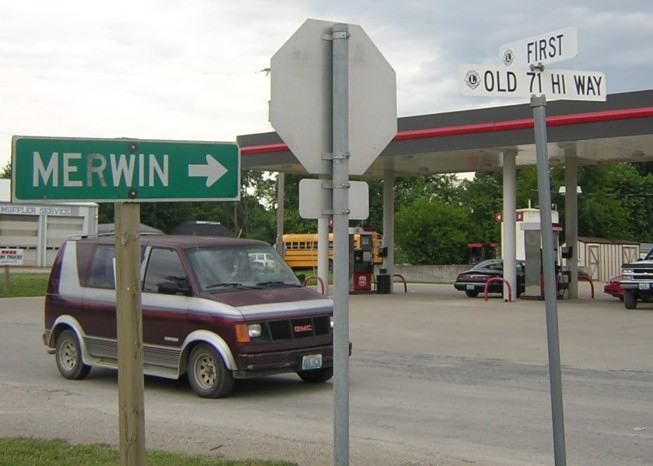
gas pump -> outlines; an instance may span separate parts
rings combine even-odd
[[[373,233],[362,229],[356,229],[354,232],[358,239],[357,241],[354,241],[354,248],[352,248],[351,260],[353,264],[353,269],[352,278],[350,282],[350,291],[354,293],[363,292],[371,292],[372,288],[372,278],[374,266],[372,248],[373,250]]]
[[[524,287],[524,292],[520,297],[543,299],[543,271],[541,226],[538,209],[528,209],[519,209],[518,212],[522,212],[521,221],[517,220],[516,239],[516,258],[526,261],[523,273]],[[556,276],[558,293],[564,288],[565,284],[561,282],[559,262],[559,244],[558,233],[562,230],[558,221],[558,211],[552,211],[552,215],[554,239],[554,261],[556,265]]]

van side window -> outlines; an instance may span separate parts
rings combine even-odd
[[[175,284],[181,288],[185,288],[189,286],[185,272],[177,252],[171,249],[153,248],[151,252],[143,285],[143,292],[159,293],[161,284]]]
[[[90,267],[90,271],[87,283],[87,287],[109,289],[115,289],[114,274],[114,246],[110,245],[98,245],[95,250]]]

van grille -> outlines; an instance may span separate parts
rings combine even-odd
[[[305,338],[309,337],[329,335],[331,329],[329,316],[316,317],[293,319],[288,320],[270,321],[264,323],[265,330],[264,335],[269,340],[281,340]]]

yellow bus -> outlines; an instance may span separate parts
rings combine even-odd
[[[318,234],[310,233],[304,233],[302,234],[284,234],[282,238],[283,242],[283,258],[292,269],[308,268],[317,268],[317,260]],[[377,232],[371,232],[372,238],[372,262],[376,265],[382,264],[383,258],[381,255],[382,239],[382,235]],[[329,233],[329,261],[333,261],[333,233]],[[360,233],[354,233],[354,250],[360,250]]]

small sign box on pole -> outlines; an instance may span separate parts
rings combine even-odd
[[[321,210],[320,197],[323,183],[331,183],[317,179],[301,179],[299,185],[299,213],[301,218],[310,219],[318,219],[323,213]],[[350,181],[349,198],[349,219],[354,220],[363,220],[369,218],[369,187],[366,182],[358,181]]]
[[[4,248],[0,250],[0,266],[4,266],[4,286],[5,292],[9,293],[10,283],[10,266],[19,266],[23,265],[24,250],[16,248]]]
[[[4,248],[0,250],[0,266],[23,266],[24,251],[23,249],[11,248]]]

